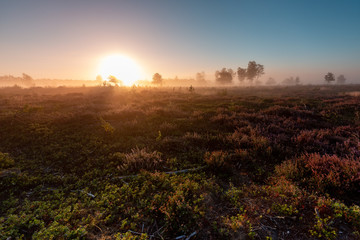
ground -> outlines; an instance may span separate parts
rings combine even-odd
[[[118,87],[42,88],[23,89],[16,87],[0,88],[0,239],[225,239],[360,239],[360,158],[360,108],[359,85],[346,86],[249,87],[245,88],[173,88],[122,88]]]

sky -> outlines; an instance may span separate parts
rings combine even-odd
[[[291,76],[299,76],[302,82],[307,83],[323,82],[324,76],[327,72],[332,72],[337,76],[343,73],[349,82],[360,82],[360,0],[303,0],[299,1],[281,0],[239,0],[233,1],[195,0],[82,0],[0,0],[0,75],[20,75],[25,72],[34,78],[45,78],[91,80],[96,77],[101,59],[111,54],[123,54],[133,59],[141,67],[143,78],[150,79],[154,73],[158,72],[165,78],[194,78],[196,73],[204,71],[208,79],[214,79],[214,72],[224,67],[229,68],[246,67],[248,62],[253,60],[265,66],[264,80],[272,77],[279,81]]]

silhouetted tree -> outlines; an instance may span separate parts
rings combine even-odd
[[[331,83],[329,82],[335,81],[335,77],[333,73],[329,72],[324,76],[326,82],[329,84]]]
[[[295,85],[296,84],[296,80],[292,77],[291,77],[284,79],[282,82],[282,84],[287,85]]]
[[[112,83],[116,86],[122,85],[122,81],[116,78],[115,76],[111,75],[108,77],[108,82],[111,83]]]
[[[229,70],[228,68],[228,72],[231,76],[231,80],[235,75],[236,73],[230,68]]]
[[[247,69],[245,68],[238,67],[237,72],[238,79],[241,83],[242,82],[246,79],[247,75]]]
[[[274,78],[270,77],[266,82],[265,84],[268,85],[275,85],[276,84],[276,80]]]
[[[188,90],[189,90],[190,93],[193,93],[195,90],[195,88],[191,85]]]
[[[97,83],[98,82],[102,82],[103,80],[102,76],[101,75],[97,75],[96,78]]]
[[[251,61],[248,63],[247,74],[247,79],[249,79],[250,81],[254,81],[252,80],[256,77],[257,69],[257,65],[255,61]]]
[[[344,84],[346,81],[346,79],[343,74],[342,74],[338,76],[337,79],[337,83],[340,84]]]
[[[203,72],[198,72],[196,75],[196,81],[199,82],[205,82],[205,73]]]
[[[257,72],[256,77],[257,79],[262,75],[265,73],[264,70],[264,66],[260,64],[257,64]]]
[[[255,79],[254,78],[258,79],[260,76],[264,74],[264,66],[260,64],[258,64],[254,61],[249,61],[247,71],[247,77],[251,82]]]
[[[28,87],[33,85],[33,78],[27,74],[23,73],[22,76],[22,81],[23,85],[28,86]]]
[[[295,79],[295,84],[298,85],[300,84],[300,78],[297,76]]]
[[[217,71],[215,72],[215,76],[216,82],[223,84],[228,84],[232,82],[233,77],[234,73],[232,69],[228,69],[224,68],[220,71]]]
[[[159,73],[155,73],[153,76],[152,81],[153,84],[157,84],[162,85],[163,80],[161,75]]]

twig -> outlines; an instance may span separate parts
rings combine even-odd
[[[162,237],[159,233],[161,229],[162,229],[166,226],[164,224],[163,226],[157,229],[152,235],[155,236],[155,234],[157,234],[161,237]]]
[[[277,229],[263,224],[260,225],[264,228],[267,228],[272,230],[276,230]]]
[[[39,191],[56,191],[59,189],[53,188],[49,188],[41,187],[43,188]]]
[[[137,235],[141,235],[144,233],[136,232],[131,230],[127,230],[131,233]],[[149,235],[149,237],[155,237],[153,235]]]
[[[163,226],[157,229],[153,234],[153,235],[150,236],[156,237],[155,236],[156,233],[161,239],[164,239],[162,235],[161,234],[166,230],[164,229],[163,231],[162,229],[166,226],[164,224]],[[162,230],[161,233],[160,230]]]
[[[121,176],[115,178],[121,179],[135,177],[140,175],[125,175],[127,176]]]
[[[197,234],[197,231],[195,231],[189,235],[186,239],[186,240],[190,240],[190,238]]]
[[[182,170],[174,171],[164,172],[167,174],[174,174],[183,173],[197,171],[205,168],[205,166],[200,167],[191,169],[184,169]]]
[[[141,235],[142,233],[137,232],[130,230],[128,230],[130,233],[138,235]]]
[[[163,172],[163,173],[168,174],[175,174],[191,172],[197,171],[205,168],[207,166],[201,166],[201,167],[189,169],[186,169],[174,171]],[[141,174],[138,174],[134,175],[128,175],[116,177],[116,179],[122,179],[136,177],[140,175]]]
[[[87,195],[93,198],[95,198],[95,195],[91,193],[87,193]]]
[[[315,206],[314,210],[317,216],[320,218],[320,215],[318,210]]]
[[[182,235],[175,238],[177,240],[182,239],[186,237],[186,235]]]
[[[95,198],[95,195],[89,192],[90,193],[86,193],[87,195],[93,198]],[[71,192],[86,192],[83,190],[71,190]]]
[[[101,232],[103,232],[101,228],[95,224],[93,225],[98,228]]]

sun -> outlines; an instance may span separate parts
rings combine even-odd
[[[121,81],[122,85],[131,86],[137,81],[141,79],[142,75],[140,66],[132,59],[124,55],[119,55],[118,54],[114,55],[107,56],[102,59],[99,65],[99,73],[104,80],[108,80],[108,76],[113,76],[117,78],[117,79]]]

